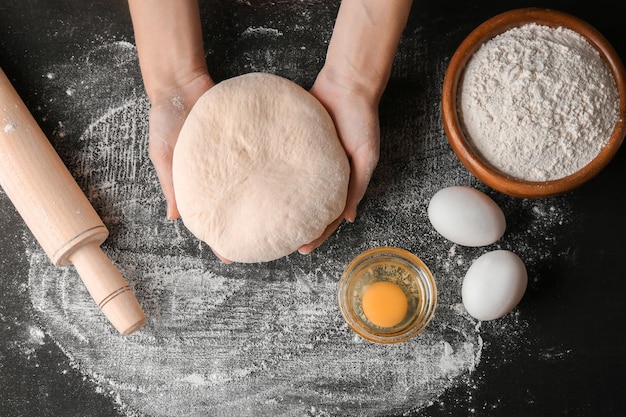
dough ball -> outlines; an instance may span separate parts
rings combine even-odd
[[[323,106],[307,90],[284,78],[266,73],[250,73],[222,81],[206,92],[193,107],[181,130],[173,156],[173,176],[177,205],[184,224],[197,238],[205,242],[222,256],[235,262],[266,262],[285,256],[319,237],[330,223],[340,216],[345,206],[350,172],[347,156],[338,138],[333,121]]]

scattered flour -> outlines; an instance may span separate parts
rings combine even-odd
[[[619,98],[614,78],[597,50],[576,32],[562,27],[555,28],[534,24],[527,24],[509,30],[484,43],[467,64],[459,91],[462,121],[469,137],[481,154],[502,172],[523,180],[538,181],[558,179],[574,173],[592,160],[607,143],[618,119]]]
[[[149,320],[145,328],[128,337],[119,336],[97,309],[72,267],[54,268],[36,244],[29,244],[29,295],[47,335],[51,337],[79,371],[98,385],[97,392],[109,397],[127,417],[158,416],[319,416],[354,414],[372,416],[409,413],[432,405],[448,388],[458,385],[471,385],[486,343],[516,345],[526,327],[519,313],[509,315],[487,330],[466,314],[460,301],[460,282],[470,262],[491,248],[459,248],[436,234],[427,222],[426,210],[430,197],[439,189],[456,183],[481,187],[453,157],[439,129],[428,133],[423,141],[403,142],[412,129],[395,125],[384,130],[383,151],[389,159],[377,171],[356,223],[342,226],[323,246],[308,256],[292,255],[268,264],[223,265],[178,222],[166,221],[162,194],[147,153],[147,101],[131,92],[112,101],[94,101],[101,115],[89,123],[67,164],[112,233],[103,247],[136,292]],[[356,336],[344,323],[336,301],[337,283],[343,269],[358,252],[379,245],[397,245],[418,254],[434,272],[439,290],[439,303],[435,316],[423,334],[405,343],[389,346],[372,344]],[[550,239],[529,246],[530,239],[568,222],[567,208],[558,198],[550,201],[525,201],[494,195],[513,225],[497,245],[516,251],[526,262],[532,275],[535,264],[555,255],[555,242]],[[141,86],[137,66],[127,45],[114,44],[99,49],[107,58],[95,69],[98,54],[91,55],[88,70],[79,74],[104,74],[114,55],[132,84]],[[112,72],[97,85],[125,82]],[[42,334],[35,328],[28,338],[38,344]],[[396,155],[390,151],[401,143],[410,148]],[[67,98],[85,97],[84,89]]]
[[[128,338],[117,335],[97,310],[72,268],[54,269],[41,252],[34,250],[31,255],[30,287],[33,304],[64,351],[80,369],[104,387],[109,387],[123,406],[153,416],[179,415],[194,416],[216,415],[233,416],[298,416],[314,407],[317,415],[345,413],[357,406],[363,416],[405,411],[416,404],[428,404],[459,378],[472,372],[479,363],[482,341],[471,319],[448,306],[444,298],[429,329],[414,341],[390,347],[371,344],[356,337],[343,320],[336,301],[337,280],[351,253],[342,255],[336,244],[312,257],[293,256],[269,264],[224,266],[205,248],[200,247],[178,222],[164,221],[161,197],[146,154],[146,102],[131,100],[95,121],[80,139],[84,146],[75,163],[81,183],[88,184],[90,199],[112,231],[106,251],[135,290],[150,320],[145,328]]]
[[[261,35],[266,36],[273,36],[275,37],[284,35],[282,34],[284,33],[274,28],[260,27],[249,27],[240,34],[244,37],[253,36],[257,36]]]

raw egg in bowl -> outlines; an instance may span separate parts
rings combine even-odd
[[[378,247],[366,251],[355,257],[345,269],[340,280],[338,293],[340,309],[349,327],[362,337],[373,342],[387,344],[404,342],[421,333],[433,317],[437,303],[437,291],[435,281],[431,272],[421,259],[410,252],[403,249],[392,247]]]

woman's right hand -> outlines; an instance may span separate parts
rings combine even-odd
[[[167,205],[167,218],[171,220],[179,218],[179,213],[177,208],[172,176],[172,161],[174,148],[181,129],[191,109],[201,95],[210,89],[215,84],[209,75],[205,74],[198,77],[183,85],[179,86],[164,94],[160,94],[155,97],[151,98],[149,116],[149,155],[159,180]]]

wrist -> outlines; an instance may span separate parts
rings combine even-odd
[[[170,100],[175,96],[180,96],[184,91],[188,90],[197,91],[201,90],[205,91],[215,84],[204,66],[195,68],[186,68],[172,69],[172,72],[164,71],[154,76],[145,73],[143,76],[146,93],[151,103],[163,102],[165,100]]]
[[[325,76],[374,102],[378,102],[388,82],[400,37],[406,24],[412,1],[406,0],[383,1],[379,0],[342,0],[333,32],[329,45],[323,72]]]
[[[207,73],[203,73],[195,78],[183,84],[171,85],[161,90],[153,90],[148,96],[152,107],[171,109],[169,110],[173,112],[179,112],[185,115],[189,112],[197,100],[208,90],[216,84]]]
[[[372,108],[377,108],[386,83],[382,81],[373,81],[362,73],[351,69],[346,70],[351,67],[342,62],[333,62],[327,60],[317,77],[313,89],[322,96],[328,96],[341,97],[345,100],[362,103]]]
[[[130,9],[140,66],[145,88],[148,95],[152,101],[176,90],[196,79],[208,74],[204,50],[198,4],[198,0],[129,0]]]

